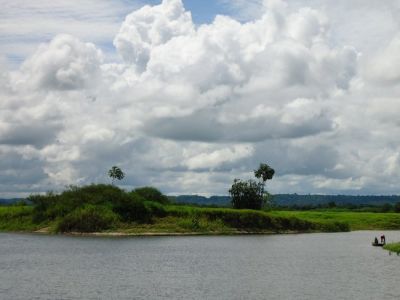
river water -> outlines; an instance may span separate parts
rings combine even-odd
[[[163,299],[281,299],[400,299],[400,257],[371,245],[371,240],[382,232],[360,231],[347,233],[282,235],[169,237],[100,238],[11,234],[0,234],[0,299]],[[400,231],[385,232],[388,240],[400,241]]]

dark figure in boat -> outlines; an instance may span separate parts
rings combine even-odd
[[[378,239],[376,236],[373,243],[371,244],[374,246],[381,246],[381,247],[385,245],[386,241],[385,242],[385,237],[383,234],[381,237],[381,242],[379,243]]]

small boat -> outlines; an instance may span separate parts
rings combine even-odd
[[[372,242],[372,246],[381,247],[382,247],[386,244],[384,243],[378,243]]]

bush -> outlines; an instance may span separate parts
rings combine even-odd
[[[240,209],[253,209],[258,210],[262,208],[264,204],[263,184],[252,180],[244,181],[237,179],[235,179],[229,192],[231,196],[231,201],[233,208]]]
[[[147,209],[143,203],[144,199],[136,193],[128,193],[114,186],[101,184],[97,185],[91,185],[82,187],[70,186],[69,189],[58,195],[51,193],[44,195],[34,195],[27,198],[34,204],[33,217],[34,222],[38,223],[47,220],[53,220],[57,218],[63,218],[78,209],[88,205],[108,207],[121,216],[122,220],[130,222],[146,222],[151,220],[151,209]],[[158,213],[162,214],[161,210],[154,207],[153,210]]]
[[[103,205],[112,203],[117,202],[123,198],[127,198],[128,196],[126,192],[115,186],[102,184],[93,184],[88,186],[80,187],[70,186],[68,190],[64,191],[60,196],[62,202],[74,209],[75,208],[87,204],[99,205]]]
[[[130,194],[129,196],[121,198],[115,203],[113,203],[113,209],[116,213],[120,215],[123,221],[132,222],[137,222],[142,223],[151,221],[151,210],[144,205],[143,199],[139,196],[134,194]]]
[[[146,208],[150,211],[151,215],[158,217],[163,217],[167,216],[167,213],[163,205],[157,202],[149,201],[145,201],[144,204]]]
[[[164,204],[168,204],[169,202],[168,197],[164,195],[157,189],[153,187],[142,187],[134,190],[133,189],[133,193],[135,193],[143,198],[148,201],[158,202],[159,203]]]
[[[87,205],[77,209],[67,215],[59,222],[56,230],[60,232],[95,232],[104,230],[112,228],[118,221],[118,216],[113,212],[109,208],[100,206]]]
[[[64,217],[76,209],[88,205],[95,205],[112,206],[116,203],[118,203],[130,198],[126,192],[114,186],[101,184],[97,185],[92,184],[92,185],[81,187],[71,186],[59,195],[50,192],[45,195],[33,195],[28,198],[29,201],[33,203],[34,207],[33,218],[35,222],[40,222],[46,220],[53,220],[59,217]]]
[[[33,212],[33,222],[38,223],[48,220],[52,220],[61,215],[64,215],[69,212],[58,202],[58,196],[50,192],[45,195],[32,195],[27,198],[34,205]]]

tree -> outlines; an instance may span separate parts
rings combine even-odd
[[[147,186],[148,187],[144,187],[136,188],[136,189],[132,191],[145,199],[145,200],[149,201],[158,202],[162,204],[166,204],[169,202],[168,197],[164,195],[157,189],[156,188]]]
[[[254,180],[243,181],[239,179],[235,179],[229,192],[231,196],[233,208],[242,209],[261,209],[264,203],[263,199],[262,190],[262,184]]]
[[[254,173],[255,177],[261,179],[264,183],[268,180],[272,179],[275,173],[274,169],[272,169],[269,165],[261,163],[258,169],[253,171],[255,172]]]
[[[269,165],[261,163],[258,169],[256,170],[254,170],[254,174],[256,178],[257,178],[261,181],[262,185],[262,193],[264,196],[264,189],[266,181],[272,179],[275,173],[274,169],[272,169]]]
[[[232,205],[234,208],[241,209],[247,208],[248,209],[261,209],[267,202],[271,200],[270,194],[265,191],[265,182],[273,177],[275,171],[271,167],[266,164],[260,164],[260,167],[254,171],[254,176],[260,180],[258,182],[251,179],[247,181],[243,181],[239,179],[235,179],[229,191],[231,198]]]
[[[118,167],[117,166],[113,166],[108,172],[109,177],[112,179],[112,185],[114,185],[114,183],[115,179],[120,180],[122,180],[125,176],[125,175],[122,170]]]

